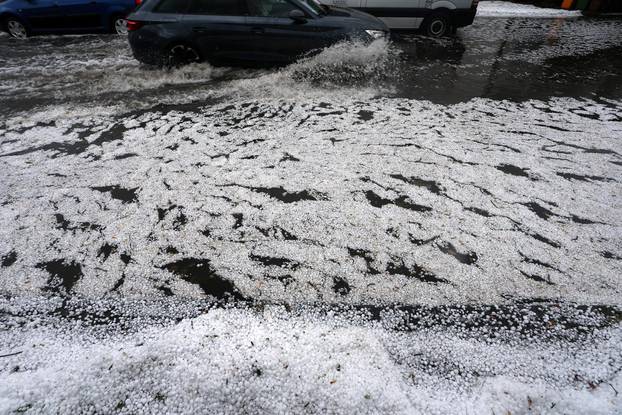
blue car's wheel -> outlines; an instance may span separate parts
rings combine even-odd
[[[4,25],[8,33],[13,37],[19,39],[24,39],[28,37],[28,31],[25,25],[18,19],[13,17],[9,17],[4,21]]]
[[[112,25],[113,33],[115,33],[119,35],[126,35],[128,34],[127,25],[127,20],[121,17],[114,17],[112,21]]]

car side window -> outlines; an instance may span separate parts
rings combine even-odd
[[[190,14],[214,15],[227,16],[246,16],[248,13],[244,0],[190,0],[190,6],[188,12]]]
[[[162,13],[181,14],[185,13],[188,8],[189,0],[163,0],[155,7],[154,12],[158,13]]]
[[[304,11],[287,0],[249,0],[249,4],[250,14],[254,16],[269,17],[288,17],[290,12],[293,10],[299,10]]]

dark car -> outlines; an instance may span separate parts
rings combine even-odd
[[[248,62],[286,63],[310,52],[326,47],[343,40],[359,39],[367,41],[387,36],[389,31],[386,25],[373,16],[355,10],[324,6],[315,0],[146,0],[135,12],[128,16],[129,41],[136,59],[147,64],[175,66],[192,62],[206,60],[212,63],[229,62],[243,63]]]
[[[73,33],[88,33],[115,32],[121,34],[127,33],[125,21],[125,17],[135,8],[138,0],[4,0],[0,0],[0,23],[4,31],[17,38],[24,38],[34,34]]]

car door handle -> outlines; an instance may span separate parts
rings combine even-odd
[[[252,28],[251,29],[251,33],[256,34],[265,34],[265,29],[260,27],[254,27]]]
[[[202,27],[193,27],[192,31],[195,33],[207,33],[210,31],[206,28]]]

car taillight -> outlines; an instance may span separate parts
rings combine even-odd
[[[135,5],[138,6],[142,3],[142,0],[135,0]]]
[[[143,26],[143,23],[138,21],[128,20],[126,21],[127,25],[127,30],[129,31],[133,31],[137,30]]]

